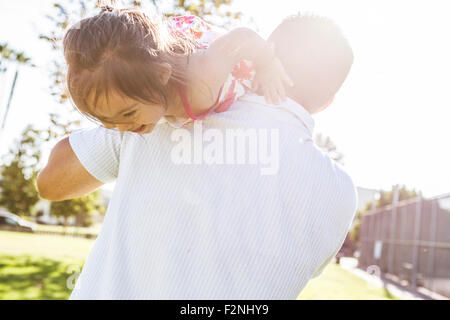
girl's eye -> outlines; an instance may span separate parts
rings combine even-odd
[[[130,112],[126,114],[124,114],[125,117],[129,117],[133,115],[133,113],[134,115],[136,111],[131,111],[133,112]]]

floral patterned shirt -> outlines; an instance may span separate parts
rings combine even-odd
[[[236,65],[225,81],[218,99],[218,107],[214,109],[214,112],[221,112],[226,111],[233,102],[250,90],[252,81],[255,74],[255,70],[251,61],[244,60]],[[197,50],[207,49],[210,43],[227,31],[209,24],[197,16],[178,16],[169,19],[169,27],[173,33],[181,32],[195,40],[198,45]],[[173,126],[178,128],[195,120],[191,118],[167,118],[161,122],[168,122]]]

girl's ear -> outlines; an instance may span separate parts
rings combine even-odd
[[[165,62],[160,65],[160,80],[162,84],[162,85],[166,85],[168,82],[171,76],[172,72],[172,66],[168,63]]]

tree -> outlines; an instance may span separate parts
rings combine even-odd
[[[101,197],[100,191],[98,190],[85,196],[79,198],[55,202],[51,203],[50,211],[53,216],[60,218],[60,217],[64,218],[64,225],[67,226],[67,221],[69,217],[75,217],[76,222],[75,223],[77,226],[88,227],[92,225],[92,221],[91,217],[94,212],[97,211],[104,214],[106,208],[100,203]]]
[[[195,15],[201,17],[206,21],[212,24],[224,27],[231,25],[233,21],[241,19],[243,13],[239,12],[234,12],[229,10],[229,5],[234,1],[232,0],[174,0],[173,9],[168,12],[164,12],[165,16],[190,15]],[[156,7],[160,1],[156,0],[152,0]]]
[[[27,216],[31,215],[32,209],[39,200],[39,196],[36,187],[35,183],[38,171],[38,167],[41,154],[40,147],[44,139],[41,132],[29,125],[22,131],[22,137],[16,147],[11,149],[5,158],[10,158],[5,160],[0,169],[1,180],[0,181],[0,205],[13,213]]]
[[[19,65],[29,65],[33,67],[36,66],[31,63],[31,59],[25,56],[24,52],[20,52],[13,49],[9,47],[7,43],[0,43],[0,73],[4,73],[7,69],[7,62],[14,62],[17,64],[15,73],[13,81],[10,89],[8,101],[6,106],[6,110],[4,114],[3,119],[0,119],[0,134],[4,127],[11,102],[14,93],[16,82],[18,77],[19,69]]]
[[[375,208],[380,208],[389,205],[393,203],[395,186],[394,185],[390,191],[384,191],[382,189],[379,193],[379,199],[375,200]],[[410,190],[408,190],[404,185],[398,188],[398,201],[401,201],[416,197],[418,196],[418,193],[414,190],[416,189]],[[365,208],[362,212],[367,212],[371,210],[373,201],[371,201],[367,203]]]
[[[394,199],[395,186],[394,185],[390,191],[385,191],[381,190],[379,193],[379,199],[375,199],[375,204],[372,200],[368,202],[363,210],[357,210],[356,214],[352,229],[350,235],[351,240],[355,242],[359,241],[359,235],[361,220],[363,215],[371,211],[373,204],[373,202],[376,208],[381,208],[392,204]],[[403,185],[398,190],[398,201],[401,201],[417,197],[418,193],[414,189],[412,190],[407,189],[407,187]]]
[[[25,53],[20,51],[15,50],[9,47],[7,43],[0,43],[0,72],[3,72],[7,70],[7,68],[5,64],[5,61],[11,61],[16,62],[20,64],[28,64],[32,66],[34,66],[35,65],[31,64],[31,59],[28,57],[26,57]]]
[[[60,1],[54,1],[53,6],[55,12],[46,16],[52,24],[52,29],[47,32],[47,34],[42,34],[38,37],[48,42],[57,55],[52,59],[50,69],[49,67],[51,81],[50,90],[50,94],[54,96],[59,103],[63,104],[67,101],[68,97],[64,83],[65,70],[63,58],[62,54],[63,50],[62,44],[63,36],[71,24],[85,17],[88,10],[87,1],[85,0],[69,0],[65,1],[64,0],[62,5]]]
[[[68,135],[72,131],[73,127],[80,124],[73,121],[68,121],[64,122],[55,114],[50,114],[52,124],[51,129],[43,130],[34,129],[32,125],[28,125],[24,130],[20,139],[4,158],[3,164],[0,168],[0,206],[5,207],[9,211],[20,215],[31,216],[32,214],[34,205],[41,199],[36,186],[36,180],[40,168],[41,148],[43,143],[57,140],[64,136]],[[68,217],[72,216],[76,218],[77,225],[84,226],[89,226],[92,222],[90,218],[94,210],[104,214],[106,208],[101,202],[101,193],[97,191],[80,198],[57,202],[51,204],[51,210],[50,214],[59,217],[64,217],[66,222]]]
[[[56,141],[66,136],[71,135],[72,131],[80,127],[80,120],[62,120],[62,115],[54,113],[50,113],[50,125],[46,131],[47,135],[46,141],[51,142]]]

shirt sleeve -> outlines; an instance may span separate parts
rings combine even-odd
[[[70,146],[81,163],[90,174],[98,180],[104,183],[108,183],[117,179],[120,159],[120,152],[123,136],[123,132],[107,129],[103,127],[96,127],[89,129],[80,129],[73,132],[69,137]]]
[[[335,198],[337,201],[334,205],[334,215],[330,219],[333,227],[336,231],[335,237],[337,245],[333,249],[333,250],[326,260],[314,273],[313,277],[317,277],[320,276],[325,268],[338,253],[344,243],[349,231],[350,231],[357,208],[357,191],[351,178],[336,164],[335,171],[339,182],[336,187],[332,188],[336,191]]]

